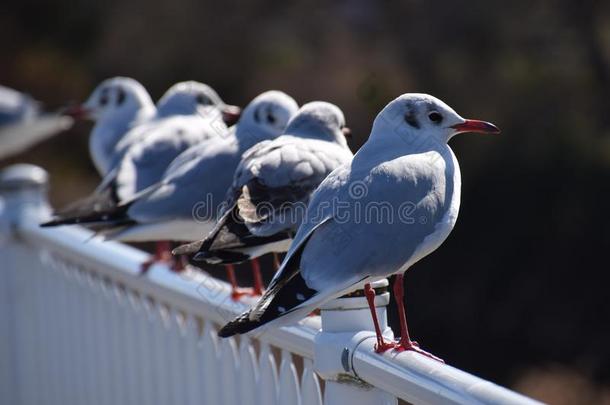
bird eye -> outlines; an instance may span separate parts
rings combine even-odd
[[[271,125],[275,124],[276,120],[275,116],[274,116],[270,113],[268,113],[266,118],[268,123],[273,124]]]
[[[108,97],[105,95],[101,95],[99,99],[99,105],[103,107],[104,106],[108,103]]]
[[[123,104],[126,98],[126,94],[124,90],[121,88],[119,88],[118,91],[117,96],[117,100],[116,102],[117,106]]]
[[[196,97],[196,101],[198,104],[205,105],[210,105],[212,104],[211,100],[207,97],[201,94],[200,94]]]
[[[433,122],[436,124],[439,124],[443,119],[442,115],[438,112],[437,111],[433,111],[428,114],[428,118]]]

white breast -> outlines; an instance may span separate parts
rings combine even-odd
[[[461,196],[461,174],[458,162],[452,150],[447,145],[448,154],[448,158],[452,159],[454,168],[452,176],[447,176],[446,181],[453,182],[453,192],[449,206],[447,210],[440,221],[436,224],[434,232],[426,237],[422,243],[417,247],[414,253],[405,265],[404,264],[396,274],[402,273],[415,263],[434,251],[444,242],[452,230],[456,223],[459,211]],[[446,174],[451,175],[451,173]]]

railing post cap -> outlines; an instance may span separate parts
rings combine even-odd
[[[45,170],[38,166],[30,164],[15,164],[0,171],[0,192],[4,193],[8,191],[15,191],[23,189],[38,188],[45,188],[48,183],[48,174]]]

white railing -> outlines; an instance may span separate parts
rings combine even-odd
[[[246,308],[246,304],[232,302],[227,284],[195,270],[178,276],[162,266],[154,266],[145,278],[138,276],[139,265],[146,257],[145,253],[122,244],[91,239],[90,232],[78,227],[42,229],[36,225],[49,214],[44,195],[46,175],[40,168],[22,166],[6,170],[0,178],[0,269],[0,322],[3,332],[0,337],[0,404],[196,404],[395,404],[400,399],[413,403],[444,404],[531,404],[535,401],[451,367],[412,352],[377,354],[373,352],[374,334],[365,301],[361,298],[342,298],[323,308],[321,316],[309,317],[297,326],[278,329],[250,337],[220,339],[215,335],[218,327]],[[386,292],[378,298],[379,315],[388,335],[385,307],[389,299]]]

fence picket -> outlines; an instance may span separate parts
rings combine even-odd
[[[250,339],[246,336],[242,336],[241,338],[239,350],[239,375],[238,386],[240,390],[241,402],[243,403],[251,400],[258,387],[258,370],[255,352]]]
[[[237,370],[239,366],[235,339],[230,338],[220,340],[220,360],[219,369],[223,386],[221,392],[222,404],[227,405],[235,405],[239,404],[239,394],[236,388],[238,383],[238,378]]]
[[[300,400],[299,385],[296,368],[293,362],[290,352],[282,350],[281,358],[280,373],[279,396],[279,404],[294,404],[296,405],[301,404]]]
[[[183,330],[184,335],[181,354],[182,364],[184,371],[184,376],[183,383],[186,395],[186,404],[195,405],[201,401],[202,395],[202,389],[203,377],[201,373],[202,369],[201,360],[198,355],[199,335],[199,329],[198,320],[188,313],[185,320],[185,324]]]
[[[216,330],[210,321],[206,321],[204,324],[201,341],[199,345],[199,350],[200,354],[199,358],[202,364],[202,368],[204,381],[203,382],[203,403],[208,404],[218,404],[221,402],[219,381],[219,369],[221,360],[219,350],[216,334]]]
[[[270,347],[267,343],[261,343],[261,348],[259,358],[259,384],[260,388],[259,395],[259,404],[264,405],[268,404],[273,405],[277,404],[279,392],[279,380],[276,362]]]
[[[313,365],[313,361],[309,359],[304,359],[304,367],[301,382],[301,393],[303,405],[322,405],[322,397],[321,390],[318,378],[314,371]]]

